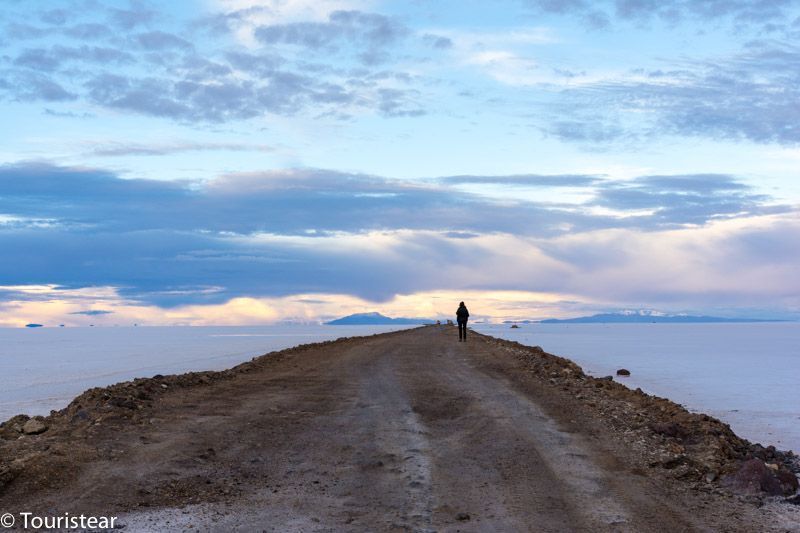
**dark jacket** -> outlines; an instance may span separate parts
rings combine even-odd
[[[468,309],[464,306],[459,306],[456,313],[458,322],[467,322],[469,315]]]

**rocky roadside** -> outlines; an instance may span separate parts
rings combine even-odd
[[[591,411],[593,420],[614,433],[625,448],[629,462],[652,475],[666,477],[683,483],[692,490],[737,496],[758,505],[778,497],[788,503],[800,504],[800,498],[797,494],[800,457],[791,451],[779,451],[772,446],[764,447],[737,436],[728,425],[708,415],[690,412],[682,406],[667,399],[647,394],[640,389],[631,389],[615,381],[613,376],[598,378],[589,376],[576,364],[568,359],[547,353],[539,347],[530,347],[514,342],[481,335],[486,341],[516,357],[524,369],[550,387],[569,396]]]

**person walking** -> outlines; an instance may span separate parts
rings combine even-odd
[[[463,341],[466,342],[467,327],[467,323],[469,315],[469,312],[463,301],[460,303],[456,313],[458,327],[459,333],[459,341]]]

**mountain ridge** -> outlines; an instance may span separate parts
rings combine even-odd
[[[425,318],[416,318],[400,317],[394,318],[383,315],[377,312],[368,312],[366,313],[357,313],[329,321],[324,323],[326,325],[404,325],[427,324],[434,323],[436,320]]]
[[[672,315],[655,312],[633,312],[627,311],[618,313],[604,313],[587,316],[564,319],[544,319],[539,323],[744,323],[767,322],[781,322],[784,320],[772,319],[744,318],[731,318],[700,315]]]

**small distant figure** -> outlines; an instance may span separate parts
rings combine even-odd
[[[462,341],[466,342],[467,328],[467,323],[469,315],[469,312],[463,301],[460,303],[456,313],[459,333],[459,341]]]

